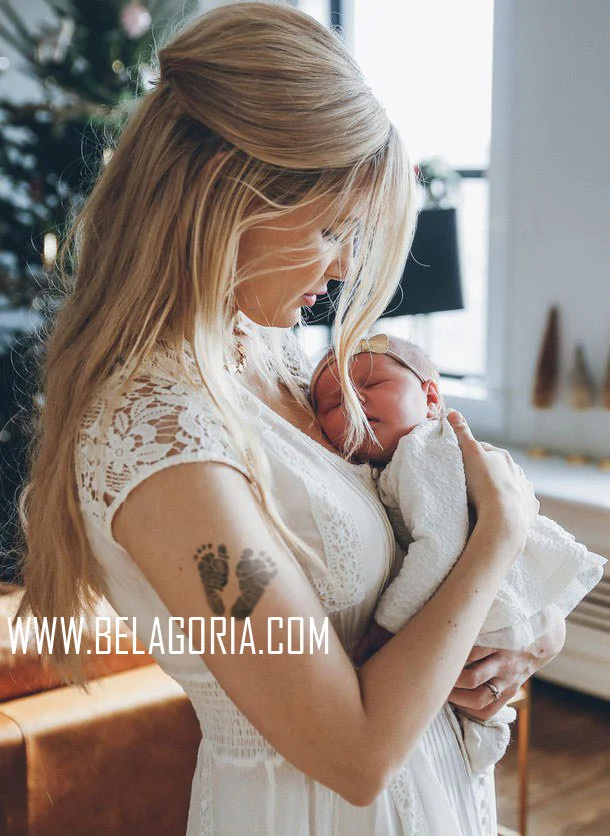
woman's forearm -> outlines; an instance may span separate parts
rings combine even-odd
[[[464,665],[504,577],[521,550],[521,546],[509,532],[506,526],[480,521],[475,528],[461,556],[446,579],[429,601],[407,624],[358,670],[363,705],[368,721],[374,772],[379,778],[381,790],[404,762],[409,752],[444,704]]]

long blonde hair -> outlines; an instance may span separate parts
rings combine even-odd
[[[182,349],[187,339],[192,347],[200,379],[193,381],[211,395],[248,470],[259,501],[276,533],[311,569],[322,570],[322,560],[282,522],[269,488],[269,466],[260,444],[240,419],[236,381],[223,367],[234,358],[235,286],[253,276],[255,265],[237,271],[238,242],[244,231],[325,196],[339,215],[350,201],[365,196],[366,206],[355,256],[345,275],[333,336],[354,449],[370,431],[349,378],[348,359],[358,339],[378,319],[392,297],[412,241],[416,219],[414,175],[401,140],[338,34],[290,6],[267,2],[245,2],[219,7],[194,18],[157,51],[158,82],[139,99],[88,197],[74,219],[60,250],[59,270],[66,292],[47,339],[41,379],[44,402],[31,448],[29,477],[20,499],[25,593],[18,615],[72,618],[89,614],[104,591],[103,577],[87,537],[79,501],[74,451],[86,406],[120,366],[126,386],[161,340],[168,341],[180,358],[185,375],[190,376]],[[301,350],[293,330],[253,326],[251,340],[262,376],[283,384],[313,417],[308,399],[285,358],[285,349]],[[67,681],[83,682],[81,659],[56,641],[49,659]],[[289,253],[296,269],[304,263],[305,254]]]

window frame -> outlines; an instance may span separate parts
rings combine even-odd
[[[484,380],[476,385],[447,377],[443,377],[443,387],[448,404],[464,413],[474,432],[494,438],[505,438],[507,430],[507,328],[506,315],[508,299],[507,291],[510,260],[508,217],[511,191],[510,173],[511,119],[511,104],[510,69],[512,61],[514,37],[514,3],[494,1],[492,83],[492,128],[490,142],[490,162],[487,171],[460,169],[461,176],[486,176],[489,182],[488,283],[486,343],[486,375]],[[329,0],[329,23],[341,30],[346,44],[352,52],[354,48],[355,0]]]

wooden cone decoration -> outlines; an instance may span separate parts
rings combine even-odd
[[[610,410],[610,351],[608,357],[606,366],[605,377],[603,385],[602,398],[602,404],[604,409]]]
[[[576,345],[574,363],[572,369],[569,391],[569,402],[573,409],[584,410],[591,408],[595,401],[595,385],[593,379],[586,362],[583,345]]]
[[[547,409],[551,407],[556,397],[559,378],[559,323],[558,308],[555,306],[550,309],[543,338],[539,352],[532,395],[532,405],[539,409]]]

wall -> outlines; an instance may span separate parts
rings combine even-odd
[[[541,441],[559,450],[610,456],[610,411],[599,408],[583,413],[575,413],[564,402],[549,411],[536,411],[528,404],[536,357],[548,307],[554,303],[560,306],[562,333],[562,365],[565,378],[575,342],[583,342],[597,382],[601,382],[610,347],[610,141],[610,4],[604,0],[498,0],[499,13],[507,16],[512,54],[504,84],[510,97],[506,135],[502,139],[506,167],[506,260],[497,275],[504,273],[500,329],[504,334],[507,428],[510,442],[527,443]]]

